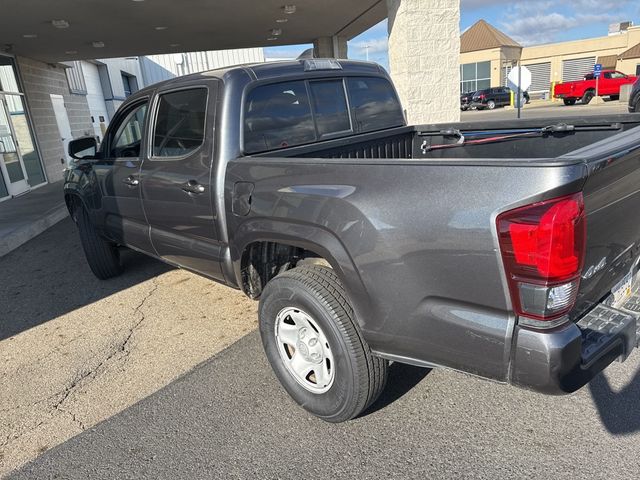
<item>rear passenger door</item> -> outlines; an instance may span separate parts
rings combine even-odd
[[[220,261],[224,247],[219,243],[214,221],[214,211],[212,202],[215,197],[215,181],[210,177],[214,155],[214,131],[215,109],[218,92],[218,80],[210,80],[203,83],[196,83],[176,89],[166,88],[158,91],[153,103],[148,151],[141,170],[142,205],[150,226],[151,241],[158,255],[166,261],[223,281]]]

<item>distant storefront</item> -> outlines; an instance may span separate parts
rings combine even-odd
[[[614,30],[614,34],[602,37],[550,44],[523,47],[517,42],[484,20],[480,20],[461,35],[460,78],[460,91],[464,93],[486,88],[506,85],[506,79],[511,69],[519,63],[526,66],[532,73],[532,84],[529,90],[531,94],[544,94],[550,91],[554,83],[577,80],[592,72],[596,63],[602,64],[604,69],[614,69],[630,75],[640,75],[640,28],[625,24],[623,29]]]

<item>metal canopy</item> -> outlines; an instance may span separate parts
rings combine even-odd
[[[310,43],[319,37],[337,35],[352,38],[387,17],[386,1],[380,0],[116,0],[3,0],[0,9],[0,51],[50,62],[79,59],[122,57],[146,54],[272,46]],[[286,13],[284,6],[293,4],[295,13]]]

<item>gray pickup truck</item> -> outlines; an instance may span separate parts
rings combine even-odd
[[[235,288],[259,302],[259,325],[265,352],[279,381],[298,404],[326,421],[339,422],[355,417],[375,401],[385,386],[389,360],[431,368],[444,367],[550,394],[568,393],[579,389],[615,360],[624,360],[638,344],[640,321],[639,269],[640,243],[640,114],[584,118],[407,126],[395,91],[385,70],[371,63],[317,59],[240,66],[179,78],[141,90],[127,99],[113,119],[99,149],[94,138],[75,139],[68,148],[75,161],[66,172],[64,194],[71,215],[77,225],[89,266],[98,278],[107,279],[123,272],[119,250],[128,247]]]

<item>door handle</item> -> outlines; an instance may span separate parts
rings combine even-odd
[[[125,178],[121,181],[125,184],[132,187],[135,187],[139,185],[139,180],[136,178],[132,176],[129,176]]]
[[[200,194],[204,193],[205,189],[205,187],[197,182],[196,180],[189,180],[188,182],[184,183],[181,187],[182,190],[188,193],[195,194]]]

